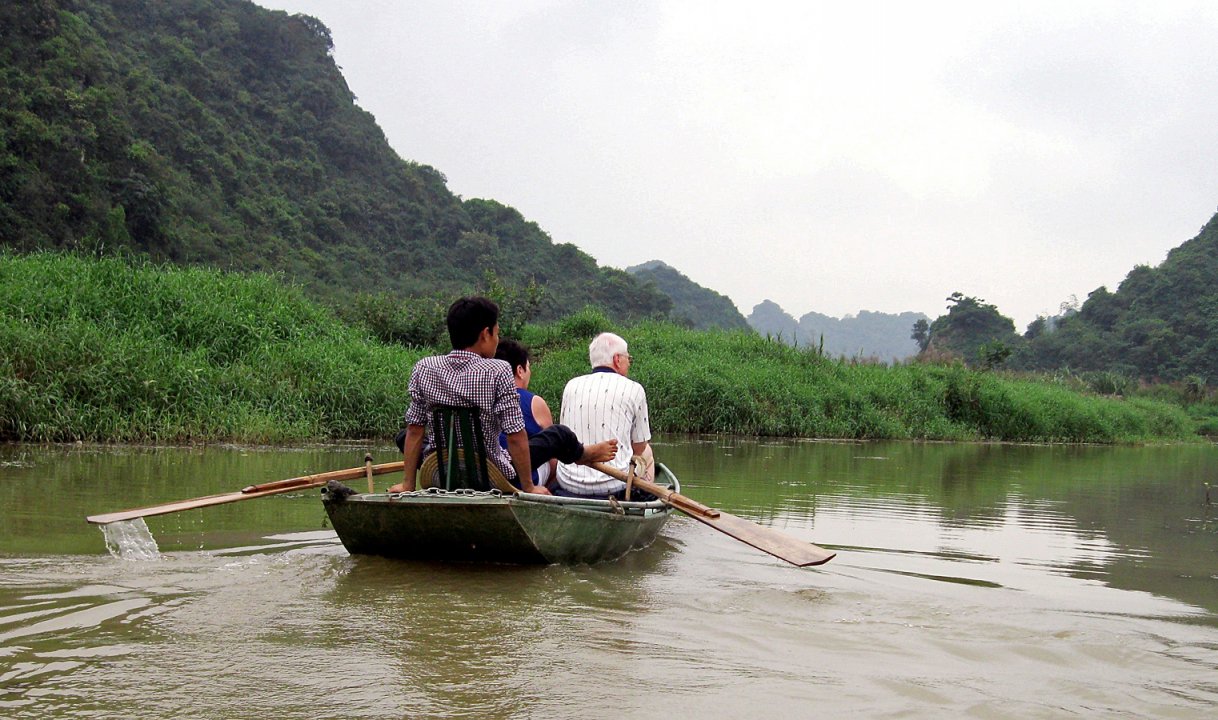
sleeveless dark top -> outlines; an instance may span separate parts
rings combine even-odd
[[[526,435],[531,437],[542,430],[535,418],[533,414],[531,405],[535,394],[525,389],[517,388],[520,406],[524,419]],[[499,437],[500,446],[506,449],[507,445],[506,435],[501,433]],[[537,482],[538,476],[536,469],[532,473],[532,479]]]

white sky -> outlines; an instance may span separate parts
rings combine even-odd
[[[1218,204],[1218,2],[764,2],[658,1],[256,0],[266,7],[314,15],[332,29],[336,60],[361,106],[373,114],[400,156],[443,171],[453,192],[465,198],[492,198],[515,207],[559,241],[575,244],[605,265],[622,267],[660,258],[699,283],[730,296],[744,315],[768,297],[792,314],[920,311],[937,318],[953,290],[986,299],[1023,328],[1039,313],[1055,313],[1062,301],[1106,285],[1113,290],[1135,264],[1160,264],[1168,250],[1195,236]]]

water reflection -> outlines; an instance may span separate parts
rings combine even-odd
[[[1058,574],[1171,597],[1218,614],[1218,585],[1212,571],[1218,551],[1218,525],[1204,499],[1204,478],[1218,476],[1218,449],[1207,445],[1150,447],[1024,446],[990,444],[836,443],[798,441],[728,442],[721,438],[694,438],[663,447],[666,462],[695,472],[682,472],[683,486],[699,499],[823,544],[871,554],[918,553],[948,561],[935,575],[1020,587]]]

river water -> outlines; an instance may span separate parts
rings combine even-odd
[[[315,490],[147,519],[149,535],[107,539],[84,515],[239,489],[245,485],[363,464],[364,447],[192,448],[0,447],[0,718],[715,718],[841,716],[921,718],[1218,717],[1218,507],[1218,482],[1218,446],[1090,447],[780,441],[709,437],[666,437],[656,448],[692,498],[840,552],[821,568],[796,569],[684,517],[674,517],[654,546],[609,564],[573,567],[450,566],[349,556],[328,527]],[[396,459],[388,446],[370,448],[379,463]]]

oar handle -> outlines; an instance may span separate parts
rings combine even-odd
[[[401,470],[403,466],[402,461],[398,461],[362,468],[355,468],[316,474],[249,486],[244,488],[240,491],[246,494],[291,488],[298,486],[310,486],[333,479],[340,480],[349,480],[358,477],[362,474],[378,475]]]
[[[719,511],[636,475],[632,481],[635,488],[651,493],[666,503],[688,514],[716,518],[720,516]],[[590,467],[623,482],[629,482],[629,476],[624,472],[603,463],[591,463]]]
[[[250,486],[239,491],[159,504],[147,507],[87,517],[87,521],[94,524],[105,524],[235,502],[321,486],[330,480],[350,480],[358,478],[368,472],[367,466],[323,473]],[[403,470],[403,461],[373,465],[370,472],[375,475]]]

